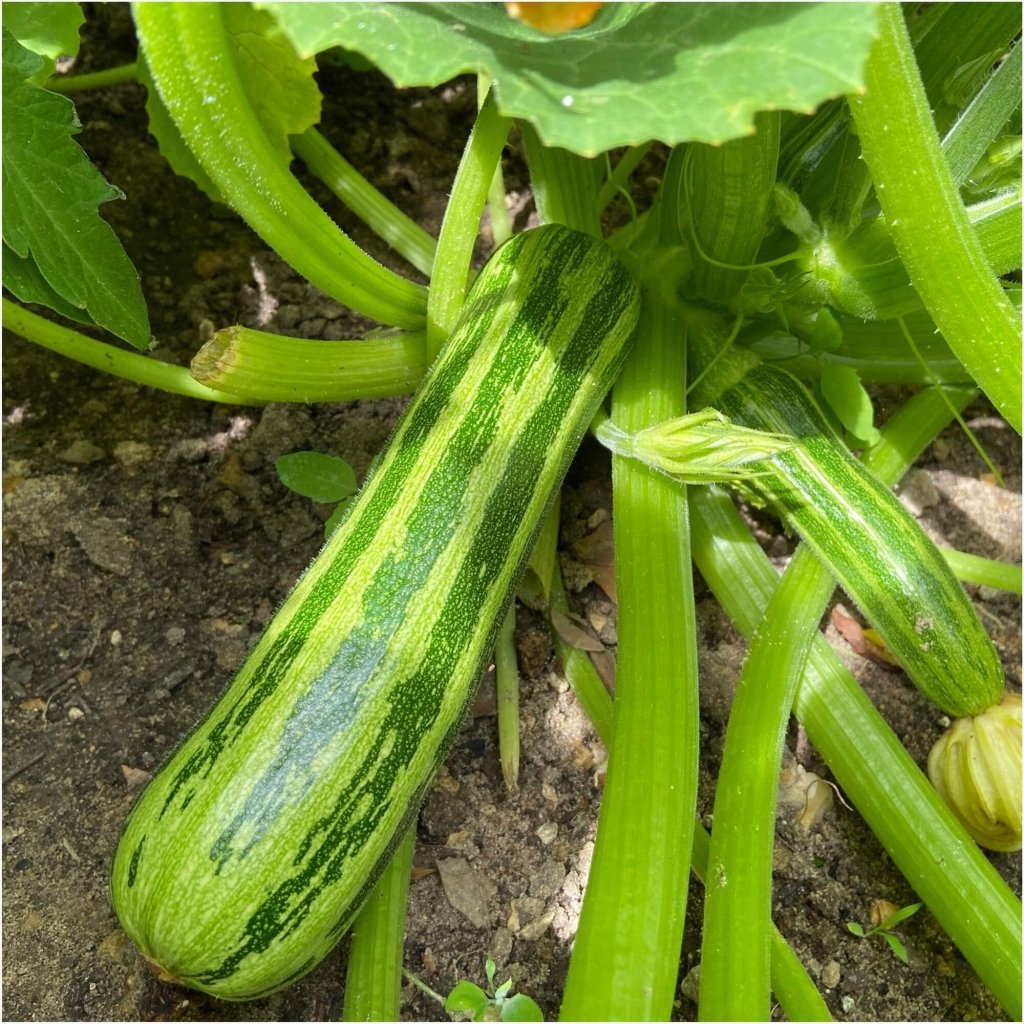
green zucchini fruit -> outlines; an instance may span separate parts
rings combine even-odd
[[[797,445],[772,456],[777,471],[752,477],[750,487],[780,512],[786,522],[811,548],[876,629],[913,682],[940,708],[954,717],[975,715],[1000,701],[1005,687],[998,653],[967,596],[938,549],[891,492],[860,463],[838,437],[806,389],[786,371],[763,363],[750,350],[732,349],[718,360],[694,390],[694,407],[712,406],[740,426],[796,437]],[[716,354],[712,343],[702,335],[694,339],[695,371],[710,365]]]
[[[217,704],[148,785],[126,823],[111,869],[113,902],[123,927],[148,958],[180,982],[230,1000],[256,998],[289,984],[320,961],[341,936],[415,814],[461,721],[550,501],[584,430],[620,368],[638,315],[639,293],[628,273],[603,242],[563,226],[546,226],[516,236],[498,250],[478,276],[454,330],[350,512],[300,581]]]

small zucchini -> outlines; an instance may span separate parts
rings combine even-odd
[[[751,487],[780,512],[788,526],[802,537],[875,627],[911,679],[939,707],[954,717],[975,715],[1001,700],[1004,688],[1002,667],[996,650],[968,598],[936,546],[895,497],[853,455],[839,439],[805,388],[791,374],[762,362],[750,350],[734,349],[717,360],[695,390],[695,407],[712,406],[741,426],[792,436],[797,444],[772,456],[777,472],[761,474],[750,480]],[[694,338],[695,369],[710,365],[716,353],[704,337]]]
[[[343,933],[415,814],[460,724],[548,504],[586,427],[616,375],[638,316],[639,295],[628,273],[603,242],[561,226],[545,226],[512,238],[488,261],[467,298],[461,317],[349,514],[304,575],[217,704],[153,779],[131,812],[115,855],[112,873],[113,904],[127,933],[151,961],[182,983],[234,1001],[259,997],[293,982],[322,959]]]

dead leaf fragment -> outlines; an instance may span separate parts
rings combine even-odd
[[[555,609],[551,609],[551,622],[560,638],[578,650],[593,652],[605,652],[605,647],[601,641],[594,637],[584,629],[577,625],[573,618]]]
[[[871,926],[878,926],[890,917],[900,909],[896,904],[884,899],[876,899],[871,903],[869,917]]]
[[[843,605],[837,604],[832,612],[832,624],[857,654],[875,663],[889,667],[898,667],[898,661],[889,653],[877,632],[863,627],[847,610]]]
[[[122,763],[121,769],[129,790],[139,788],[147,783],[151,777],[152,773],[141,769],[136,768]]]
[[[571,544],[570,549],[574,557],[589,570],[595,581],[612,601],[617,603],[617,595],[614,572],[614,551],[613,524],[610,519],[599,523],[593,531]]]

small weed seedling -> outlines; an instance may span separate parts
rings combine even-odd
[[[906,948],[902,942],[892,931],[895,927],[919,911],[923,904],[919,902],[903,907],[890,914],[873,927],[866,931],[858,922],[847,922],[847,928],[853,934],[862,938],[867,939],[877,935],[887,942],[894,953],[902,962],[908,963],[908,956]]]
[[[476,1021],[541,1022],[544,1018],[541,1010],[533,999],[522,993],[510,995],[512,984],[511,977],[495,989],[494,982],[496,963],[489,958],[485,965],[487,984],[486,990],[472,982],[464,979],[454,986],[446,999],[406,969],[404,973],[417,987],[443,1004],[444,1008],[448,1013],[466,1015],[461,1018]]]

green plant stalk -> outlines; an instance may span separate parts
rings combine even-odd
[[[425,330],[376,339],[329,341],[295,338],[233,325],[217,332],[193,357],[191,375],[221,401],[259,403],[277,401],[312,403],[345,401],[411,394],[427,371]]]
[[[959,580],[973,584],[990,587],[1018,595],[1022,594],[1022,570],[1020,566],[978,556],[953,549],[940,548],[941,553]]]
[[[987,198],[971,205],[967,211],[984,252],[994,273],[1002,275],[1019,268],[1021,260],[1022,226],[1021,220],[1022,204],[1021,187],[1014,189]]]
[[[494,245],[499,246],[512,235],[512,227],[508,212],[500,156],[489,188],[487,203]],[[491,85],[490,77],[480,72],[477,77],[477,93],[479,106],[482,106]]]
[[[788,1019],[792,1021],[826,1021],[832,1019],[820,994],[800,961],[776,927],[772,925],[770,939],[771,971],[771,986]],[[614,737],[614,721],[612,701],[591,662],[582,652],[574,651],[579,656],[568,660],[560,653],[566,677],[580,701],[598,736],[607,749],[611,750]],[[710,837],[698,819],[694,822],[691,868],[701,882],[706,884]]]
[[[697,782],[698,722],[695,620],[684,487],[632,460],[613,457],[617,591],[619,598],[619,639],[615,710],[615,740],[600,811],[594,855],[561,1007],[562,1020],[664,1020],[671,1012],[682,937]],[[685,412],[685,362],[675,304],[647,288],[633,352],[613,391],[613,419],[622,429],[633,432]]]
[[[309,171],[330,189],[332,193],[381,238],[414,267],[429,278],[431,274],[437,245],[435,239],[364,178],[314,127],[290,138],[292,150],[306,165]]]
[[[502,244],[512,235],[512,226],[506,203],[506,196],[502,171],[500,163],[496,168],[488,194],[487,206],[489,211],[492,235],[496,247]]]
[[[848,129],[848,117],[844,100],[834,99],[824,102],[810,117],[784,111],[781,115],[777,181],[786,185],[805,198],[807,194],[805,187],[807,181],[825,161],[830,151]],[[805,205],[814,205],[805,201]]]
[[[949,346],[1018,434],[1021,430],[1021,364],[1019,319],[989,267],[954,184],[939,141],[899,5],[889,1],[879,7],[880,36],[874,43],[865,69],[865,93],[849,96],[849,103],[881,206],[898,252],[914,286]]]
[[[1020,1016],[1020,904],[953,817],[898,740],[822,638],[817,639],[795,700],[795,713],[841,785],[897,865],[1011,1016]],[[698,568],[739,629],[748,636],[754,632],[779,578],[727,495],[703,490],[690,492],[694,555]],[[893,446],[906,456],[898,473],[899,461],[874,457],[870,468],[892,484],[951,414],[935,389],[917,395],[887,431],[885,447]],[[953,401],[966,401],[966,391]]]
[[[439,236],[427,308],[427,360],[433,360],[446,340],[462,307],[469,281],[470,264],[483,210],[512,123],[499,114],[492,92],[488,94],[481,107],[458,168]]]
[[[833,1019],[824,1000],[797,956],[773,923],[769,933],[770,973],[772,991],[779,1002],[787,1019],[791,1021],[829,1021]],[[694,873],[707,889],[709,873],[711,838],[698,820],[694,830],[691,866]]]
[[[620,191],[624,189],[628,180],[650,150],[654,144],[650,142],[630,147],[621,157],[597,194],[596,206],[599,213],[605,209]]]
[[[352,925],[342,1020],[347,1021],[398,1021],[399,1016],[406,910],[416,832],[414,824],[399,844],[389,864],[375,885]]]
[[[520,123],[534,197],[540,219],[546,223],[562,223],[601,238],[596,178],[597,164],[593,160],[557,147],[544,146],[532,125]]]
[[[162,100],[186,143],[225,198],[252,228],[296,270],[324,292],[366,316],[410,330],[423,327],[426,311],[426,289],[381,266],[347,237],[305,191],[269,141],[236,72],[234,50],[226,32],[220,4],[188,4],[142,3],[132,6],[138,37]]]
[[[45,86],[52,91],[65,94],[107,87],[137,80],[137,64],[134,62],[95,72],[52,77]]]
[[[528,587],[535,581],[540,586],[537,595],[541,606],[550,607],[552,589],[556,575],[560,577],[558,569],[557,552],[560,518],[561,495],[559,491],[554,497],[529,559],[526,582]],[[536,607],[539,601],[527,602],[530,607]],[[524,593],[522,584],[519,593]]]
[[[862,209],[872,187],[870,173],[863,161],[858,138],[848,129],[837,143],[837,156],[830,196],[821,217],[822,221],[837,229],[840,234],[846,234],[856,226],[862,214]]]
[[[497,636],[495,648],[496,678],[496,696],[499,748],[499,753],[503,777],[509,792],[515,792],[518,788],[520,752],[519,689],[520,683],[514,639],[515,619],[515,602],[509,607]]]
[[[730,299],[738,292],[747,275],[746,271],[726,268],[718,264],[748,265],[755,260],[772,208],[779,150],[780,119],[778,112],[761,112],[754,117],[754,134],[716,146],[700,143],[689,146],[687,152],[687,173],[690,222],[693,243],[694,287],[701,297],[718,302]]]
[[[962,186],[991,143],[1001,134],[1011,116],[1021,105],[1022,72],[1021,45],[1017,43],[960,116],[942,141],[942,148],[949,166],[954,186]]]
[[[107,374],[170,393],[187,397],[229,404],[260,404],[259,400],[222,393],[194,380],[186,368],[161,362],[157,359],[115,347],[54,323],[27,310],[4,297],[2,303],[2,321],[5,328],[42,347]]]
[[[772,876],[776,800],[784,739],[795,691],[817,628],[835,584],[807,547],[801,545],[768,603],[764,617],[753,636],[731,709],[715,798],[704,915],[699,1012],[700,1020],[770,1020],[770,944]]]
[[[983,8],[957,3],[946,3],[917,8],[921,13],[907,19],[920,73],[930,105],[935,112],[938,131],[944,135],[955,120],[962,104],[961,98],[949,95],[957,72],[966,65],[986,56],[994,57],[1009,48],[1021,29],[1020,13],[1012,5],[988,4]]]
[[[971,385],[974,381],[950,351],[924,310],[917,310],[904,318],[913,336],[921,340],[916,344],[927,365],[927,370],[913,354],[896,320],[861,321],[845,317],[842,322],[843,339],[839,348],[830,352],[812,353],[805,342],[764,325],[759,328],[769,332],[759,338],[757,327],[741,334],[741,340],[766,361],[775,363],[804,381],[819,379],[824,366],[829,364],[853,368],[863,383],[930,384]]]

